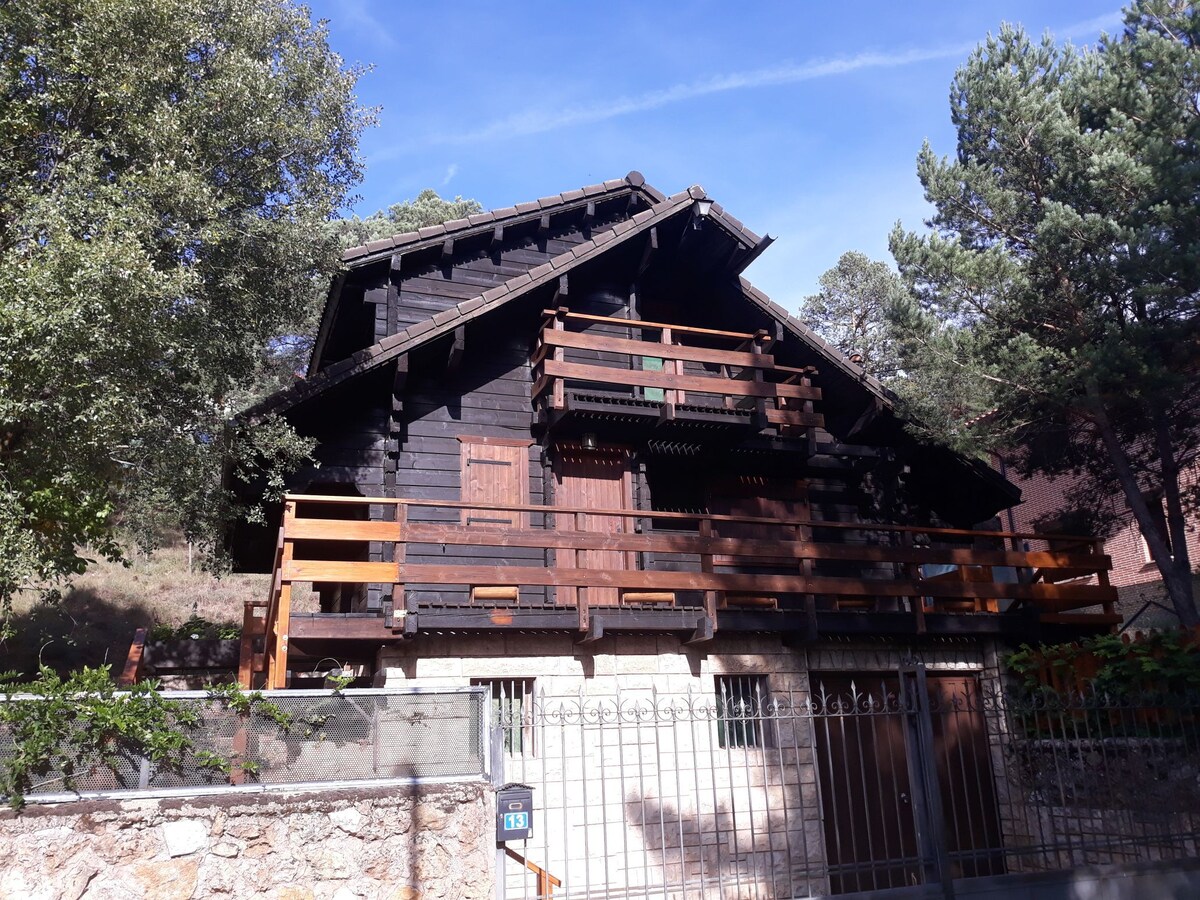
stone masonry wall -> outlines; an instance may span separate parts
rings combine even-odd
[[[312,792],[286,792],[117,801],[86,801],[0,813],[0,900],[114,900],[134,897],[161,900],[218,897],[261,900],[483,900],[492,896],[494,861],[492,836],[494,803],[491,787],[479,782]]]

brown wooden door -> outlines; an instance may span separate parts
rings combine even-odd
[[[464,502],[518,506],[527,505],[529,501],[528,482],[528,442],[502,441],[495,439],[461,437],[461,498]],[[462,510],[462,525],[485,528],[524,527],[528,520],[527,514],[516,511],[466,508]]]
[[[818,775],[832,893],[843,893],[915,885],[921,880],[905,735],[905,719],[898,701],[899,679],[892,674],[823,674],[813,674],[814,699],[820,711],[815,718]],[[985,723],[975,675],[927,675],[934,758],[942,800],[944,826],[953,877],[972,877],[1004,873],[999,819]]]
[[[599,448],[591,450],[569,445],[558,445],[555,456],[555,507],[587,510],[614,510],[631,509],[631,477],[628,452],[620,448]],[[556,562],[561,567],[606,570],[624,570],[632,567],[629,554],[621,551],[595,550],[557,551]],[[556,526],[560,531],[575,530],[606,534],[625,533],[631,530],[629,519],[584,513],[556,516]],[[593,586],[580,589],[588,605],[615,605],[619,603],[619,589]],[[559,604],[575,605],[579,597],[574,588],[559,588],[557,595]]]

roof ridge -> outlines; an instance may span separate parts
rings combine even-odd
[[[648,197],[653,205],[664,202],[668,197],[646,182],[644,177],[638,170],[631,170],[623,179],[614,179],[507,207],[481,212],[467,217],[396,234],[344,250],[340,260],[345,263],[376,253],[420,242],[458,232],[552,208],[602,194],[611,194],[629,187]]]

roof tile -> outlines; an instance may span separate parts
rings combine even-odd
[[[452,220],[443,224],[446,231],[459,230],[470,226],[469,220],[466,218]]]
[[[541,265],[537,266],[530,270],[529,274],[532,279],[536,280],[552,273],[553,269],[552,265],[549,262]]]
[[[539,206],[536,201],[530,202],[518,203],[515,208],[518,215],[539,210]]]
[[[441,326],[449,323],[461,317],[462,313],[456,304],[456,306],[443,310],[434,315],[430,320],[435,326]]]
[[[507,287],[510,292],[516,291],[533,280],[528,272],[510,279],[506,283]]]
[[[583,190],[579,189],[575,189],[561,193],[561,200],[564,202],[570,202],[582,199],[586,196]]]
[[[582,190],[585,196],[593,196],[605,192],[605,186],[601,184],[594,184],[583,187]]]
[[[557,205],[563,202],[563,198],[561,194],[541,198],[537,201],[539,208],[545,208]]]
[[[704,198],[707,196],[703,187],[697,184],[698,185],[693,185],[688,189],[687,194],[694,199],[699,199]]]
[[[437,235],[443,234],[446,230],[445,226],[440,224],[423,227],[418,230],[419,239],[424,240]]]
[[[408,332],[406,328],[396,333],[388,336],[379,342],[379,347],[384,350],[388,350],[404,342],[408,336]]]
[[[508,293],[508,289],[505,283],[484,292],[481,296],[484,301],[488,303],[501,299]]]
[[[642,187],[645,183],[645,179],[642,173],[637,170],[631,170],[625,177],[625,181],[629,184],[635,187]]]
[[[465,315],[483,306],[485,302],[483,295],[460,302],[457,307],[461,314]]]
[[[386,238],[369,242],[365,245],[367,254],[372,254],[393,248],[393,242],[391,238]]]
[[[492,221],[494,217],[493,213],[489,212],[483,212],[485,213],[474,214],[468,217],[468,221],[471,227],[487,223]]]
[[[345,250],[341,257],[342,261],[349,261],[364,255],[368,252],[366,246],[360,246]]]
[[[603,182],[603,187],[605,190],[612,191],[626,187],[628,182],[624,179],[613,179],[611,180],[607,180]]]
[[[435,324],[432,318],[420,321],[411,326],[407,329],[408,335],[411,340],[433,329]]]
[[[509,217],[516,214],[516,207],[512,206],[494,210],[492,214],[494,219],[500,219]]]

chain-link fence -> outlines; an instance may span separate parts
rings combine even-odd
[[[204,691],[164,692],[163,698],[176,702],[196,716],[198,724],[180,727],[190,740],[191,749],[174,758],[151,761],[134,746],[115,741],[104,753],[76,753],[68,746],[61,763],[34,773],[24,799],[32,801],[125,793],[219,789],[223,787],[301,785],[388,780],[446,780],[484,776],[487,762],[487,700],[483,687],[429,691],[371,689],[266,691],[242,713],[227,700]],[[0,761],[16,753],[12,731],[0,723]],[[12,696],[7,703],[40,703],[35,696]]]

